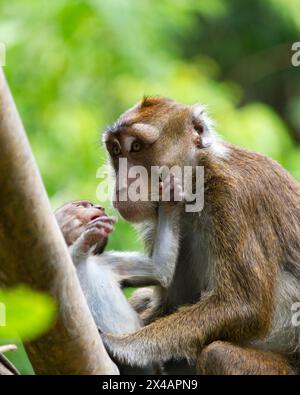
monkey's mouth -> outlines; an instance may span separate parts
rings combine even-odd
[[[91,216],[90,221],[92,221],[100,217],[107,217],[107,215],[104,210],[100,210],[99,208],[99,213],[95,214],[96,215]]]

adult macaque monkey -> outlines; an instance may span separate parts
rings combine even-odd
[[[104,253],[100,255],[124,283],[138,285],[158,285],[151,290],[141,289],[133,297],[132,304],[148,325],[128,334],[102,334],[106,347],[117,359],[133,365],[144,366],[152,363],[186,359],[192,366],[196,364],[199,372],[209,374],[296,374],[299,359],[300,327],[292,324],[292,304],[300,300],[300,186],[280,165],[265,156],[247,151],[226,143],[218,138],[201,106],[185,106],[165,98],[146,98],[122,115],[114,126],[107,130],[104,140],[117,176],[119,172],[119,158],[127,158],[129,167],[142,164],[150,172],[151,166],[193,166],[204,166],[205,205],[201,212],[186,212],[184,202],[163,206],[160,202],[146,201],[122,201],[118,198],[126,187],[116,182],[115,206],[123,217],[129,221],[140,223],[149,258],[133,253]],[[128,180],[128,189],[132,181]]]
[[[155,319],[158,311],[163,316],[134,333],[123,335],[102,335],[108,349],[118,358],[132,364],[142,366],[151,362],[185,358],[192,363],[196,362],[200,371],[206,373],[273,373],[282,374],[294,372],[293,361],[299,357],[300,337],[300,328],[292,325],[292,304],[300,300],[300,186],[279,164],[264,156],[244,150],[223,142],[216,136],[202,106],[186,106],[164,98],[146,98],[122,115],[113,127],[106,132],[104,140],[117,176],[120,157],[128,159],[128,165],[144,165],[149,171],[151,166],[204,166],[205,205],[201,212],[185,213],[185,205],[180,203],[175,207],[180,209],[180,239],[175,267],[170,259],[172,276],[162,277],[159,302],[154,314]],[[151,202],[116,202],[115,206],[126,220],[143,223],[146,231],[145,238],[150,255],[157,243],[166,243],[155,238],[157,227],[155,205]],[[148,261],[138,263],[128,255],[125,270],[129,280],[139,270],[146,266]],[[156,271],[167,263],[161,259]]]

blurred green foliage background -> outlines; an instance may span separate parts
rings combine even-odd
[[[72,0],[35,1],[1,0],[0,5],[0,39],[7,47],[5,71],[17,105],[23,120],[49,195],[54,208],[70,199],[85,198],[96,202],[96,188],[99,182],[96,177],[96,169],[105,162],[105,154],[100,145],[100,131],[123,111],[144,95],[165,95],[185,103],[206,102],[220,134],[230,141],[271,156],[284,165],[296,178],[300,179],[300,69],[291,65],[292,43],[300,40],[300,9],[298,0],[185,0]],[[119,250],[141,248],[131,227],[120,220],[108,246]],[[12,358],[23,373],[33,372],[22,350]],[[110,202],[102,202],[109,208]]]

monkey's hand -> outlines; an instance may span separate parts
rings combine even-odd
[[[103,207],[95,205],[88,201],[83,200],[81,201],[75,201],[67,203],[62,206],[56,210],[54,214],[68,246],[72,245],[78,238],[84,230],[86,225],[91,221],[106,214]]]
[[[116,218],[107,216],[103,207],[91,203],[87,201],[75,201],[66,204],[56,210],[55,215],[66,242],[68,246],[73,246],[77,241],[76,252],[87,253],[94,245],[94,249],[93,253],[101,253],[103,250],[107,242],[107,236],[112,230],[112,224],[116,222]]]
[[[70,251],[74,264],[80,263],[83,259],[88,257],[90,255],[97,255],[102,253],[107,243],[108,239],[108,234],[112,232],[113,228],[112,224],[115,222],[115,217],[102,216],[93,220],[85,226],[83,233],[79,237],[71,247]]]
[[[184,196],[182,185],[181,181],[171,172],[164,180],[160,182],[159,193],[160,191],[160,202],[159,204],[161,208],[162,206],[167,213],[174,210],[181,203],[185,201]]]

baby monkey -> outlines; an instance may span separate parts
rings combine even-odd
[[[120,287],[120,276],[115,267],[111,268],[108,261],[100,255],[104,250],[108,240],[108,236],[113,230],[113,226],[116,222],[116,218],[107,215],[103,207],[84,200],[67,203],[55,211],[55,215],[68,247],[79,278],[82,290],[85,296],[90,310],[97,326],[100,332],[119,333],[125,333],[140,329],[142,322],[138,315],[130,305],[124,295]],[[155,372],[154,368],[132,368],[123,364],[118,364],[119,368],[121,374],[150,374]]]
[[[55,211],[55,215],[68,247],[80,281],[81,287],[85,296],[90,310],[100,333],[106,333],[123,334],[133,332],[141,328],[144,324],[143,314],[138,315],[147,309],[151,310],[151,303],[154,307],[151,289],[144,288],[136,292],[130,304],[124,295],[122,287],[126,285],[147,284],[160,284],[160,282],[169,281],[172,276],[169,263],[173,259],[173,269],[175,264],[175,256],[173,252],[167,256],[164,243],[174,242],[178,246],[178,235],[176,219],[176,205],[161,205],[157,211],[160,225],[158,229],[157,239],[161,241],[154,252],[154,259],[147,262],[142,254],[136,253],[119,253],[115,252],[103,253],[108,240],[108,236],[113,230],[113,226],[116,222],[116,218],[106,214],[103,207],[84,200],[67,203]],[[144,368],[134,368],[118,363],[121,374],[146,374],[163,373],[162,367],[158,364],[149,365]],[[160,183],[160,190],[169,188],[174,195],[174,189],[175,177],[171,176],[165,183]],[[165,271],[159,271],[154,260],[166,259]],[[136,268],[128,267],[127,259],[136,261]],[[182,188],[177,183],[175,192],[180,194]]]

